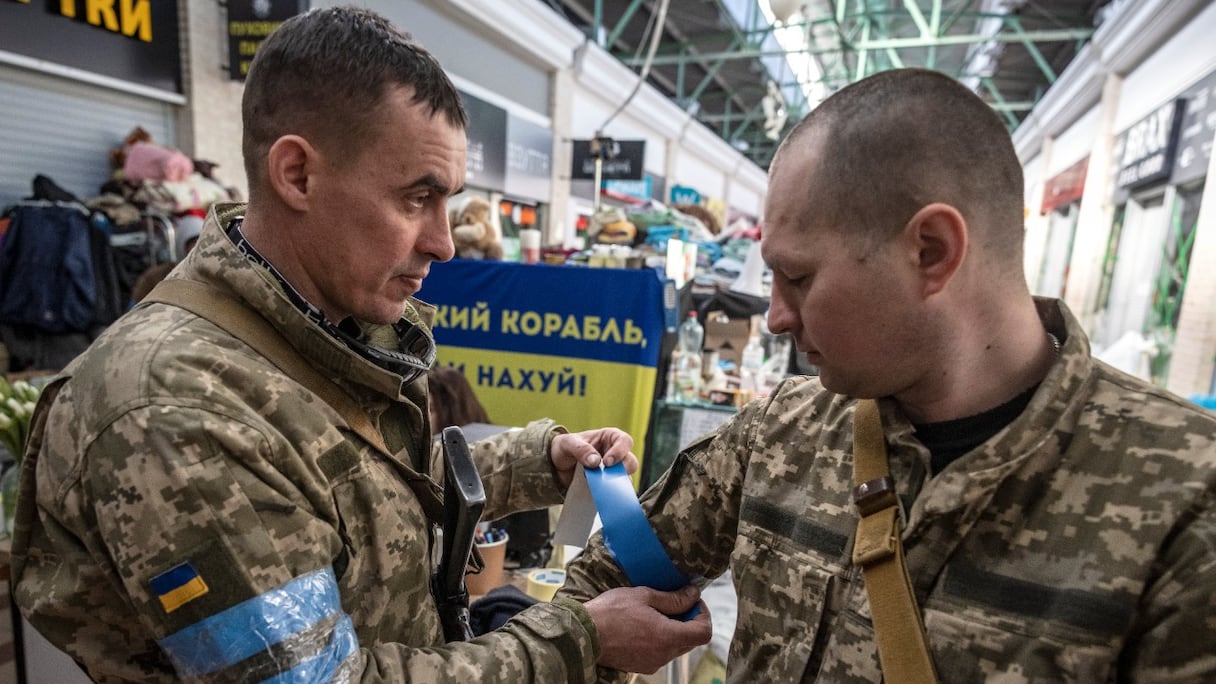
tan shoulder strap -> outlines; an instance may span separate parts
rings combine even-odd
[[[919,684],[937,682],[920,613],[914,594],[901,545],[898,500],[889,470],[883,430],[877,404],[874,400],[859,400],[856,405],[854,419],[854,501],[860,512],[852,562],[861,567],[869,599],[880,661],[885,681],[895,684]]]
[[[385,455],[391,455],[380,433],[364,410],[341,388],[318,371],[301,356],[274,327],[261,316],[231,297],[224,296],[205,283],[182,279],[168,279],[160,282],[143,301],[167,303],[189,311],[215,324],[254,349],[287,375],[318,395],[338,413],[352,430]]]
[[[287,375],[320,397],[340,415],[348,427],[392,462],[416,494],[428,518],[435,521],[442,521],[442,491],[431,477],[419,473],[396,457],[387,447],[382,435],[366,412],[345,390],[317,370],[263,317],[233,298],[222,294],[209,285],[197,281],[175,278],[161,281],[142,301],[164,303],[187,310],[211,322],[247,344]]]

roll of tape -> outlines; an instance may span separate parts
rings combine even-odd
[[[645,586],[665,591],[674,591],[689,584],[691,580],[675,566],[653,530],[639,502],[631,480],[620,462],[610,467],[584,469],[591,493],[603,524],[602,531],[605,545],[634,586]],[[695,607],[678,618],[686,620],[695,617],[700,609]]]
[[[564,584],[566,576],[564,570],[558,569],[546,568],[531,571],[527,578],[527,594],[540,601],[550,601],[560,587]]]

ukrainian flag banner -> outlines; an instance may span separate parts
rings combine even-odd
[[[418,297],[438,308],[433,327],[438,347],[438,363],[461,368],[495,424],[520,425],[541,417],[551,417],[573,431],[609,426],[626,430],[634,437],[636,454],[642,455],[655,390],[656,370],[664,330],[663,281],[655,269],[613,269],[487,261],[457,260],[434,264]]]

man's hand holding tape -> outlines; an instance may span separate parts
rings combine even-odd
[[[601,428],[575,433],[558,434],[553,438],[550,450],[550,456],[558,479],[563,488],[569,488],[578,466],[582,465],[587,468],[597,468],[601,465],[608,467],[621,462],[629,473],[635,472],[639,464],[636,456],[632,452],[633,441],[630,435],[617,428]]]
[[[700,602],[700,589],[690,585],[673,591],[662,591],[648,587],[623,587],[611,589],[585,602],[584,606],[594,624],[600,646],[598,664],[603,667],[651,674],[686,651],[709,641],[712,631],[708,610]],[[580,465],[588,469],[620,465],[630,474],[638,469],[638,459],[632,452],[633,440],[627,433],[614,427],[557,435],[551,443],[550,455],[556,476],[563,487],[569,488]],[[673,617],[687,613],[695,608],[701,609],[694,619],[684,620]]]

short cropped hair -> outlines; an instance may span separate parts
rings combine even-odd
[[[956,207],[970,226],[972,239],[990,248],[1006,262],[1021,268],[1024,219],[1023,173],[1008,130],[993,109],[974,93],[953,78],[931,70],[908,68],[881,72],[843,88],[825,100],[794,127],[773,162],[775,166],[792,145],[817,144],[818,157],[813,161],[815,187],[808,188],[808,201],[817,221],[861,238],[863,245],[872,246],[898,232],[920,208],[937,201]]]
[[[368,10],[349,6],[313,10],[284,21],[259,47],[248,72],[242,101],[243,153],[251,197],[265,180],[265,162],[271,145],[283,135],[296,134],[351,158],[368,146],[381,101],[392,86],[401,85],[413,88],[413,102],[429,104],[432,115],[443,114],[454,127],[465,129],[468,121],[458,91],[431,54],[384,18]]]

